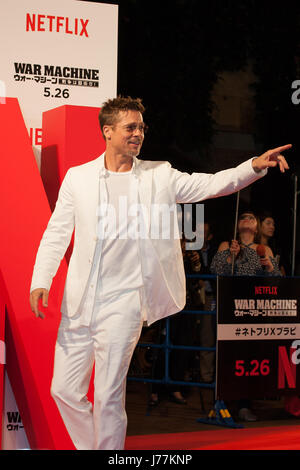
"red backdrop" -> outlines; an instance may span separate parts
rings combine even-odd
[[[3,412],[4,388],[4,384],[5,350],[5,302],[4,287],[1,275],[0,276],[0,343],[1,341],[0,348],[0,415],[2,418]],[[0,426],[0,448],[1,450],[2,434],[2,426]]]
[[[60,319],[60,307],[67,268],[67,261],[63,260],[51,288],[45,320],[36,319],[29,307],[29,293],[32,271],[38,246],[51,214],[51,208],[64,174],[70,166],[83,163],[97,157],[105,148],[104,142],[100,134],[96,116],[100,108],[65,106],[44,113],[43,127],[42,178],[38,169],[18,102],[16,98],[7,98],[6,103],[0,105],[0,147],[1,151],[0,168],[1,181],[0,188],[0,271],[3,279],[7,308],[6,337],[6,351],[7,370],[31,448],[42,449],[74,449],[53,400],[50,395],[55,340]]]

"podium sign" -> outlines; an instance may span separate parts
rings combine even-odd
[[[264,277],[218,277],[218,296],[217,313],[218,317],[217,334],[217,372],[216,397],[223,400],[248,398],[259,399],[267,397],[300,393],[300,369],[298,365],[300,361],[300,279],[296,278]]]

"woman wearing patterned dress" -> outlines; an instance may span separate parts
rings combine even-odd
[[[258,256],[256,249],[258,245],[260,226],[258,217],[251,211],[246,211],[239,216],[237,229],[238,235],[238,240],[232,240],[231,243],[224,241],[220,244],[219,248],[212,261],[210,269],[213,274],[220,275],[228,275],[243,276],[282,276],[276,260],[270,247],[265,245],[265,256]],[[239,400],[239,418],[244,421],[256,421],[257,419],[251,409],[251,402],[247,399]],[[232,272],[232,262],[234,263]]]
[[[232,240],[230,244],[228,241],[223,241],[220,245],[217,252],[212,261],[211,268],[211,273],[219,275],[232,275],[232,257],[234,257],[234,265],[233,274],[237,276],[282,276],[276,260],[270,247],[265,245],[265,256],[261,257],[257,254],[256,249],[258,245],[257,240],[259,232],[259,218],[251,211],[240,214],[238,221],[238,240]]]

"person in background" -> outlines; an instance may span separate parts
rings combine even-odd
[[[197,341],[200,347],[209,348],[214,347],[216,342],[216,317],[212,314],[199,314],[197,321],[199,328],[198,330],[199,334]],[[203,246],[199,251],[201,266],[199,274],[211,274],[210,267],[212,260],[217,250],[217,247],[214,242],[214,236],[211,223],[205,222],[203,227],[204,233],[204,241]],[[200,381],[206,383],[211,383],[214,381],[215,373],[215,351],[203,351],[199,351],[199,359]],[[216,285],[215,280],[207,279],[203,279],[199,280],[202,303],[202,309],[205,311],[211,311],[216,309]]]
[[[282,262],[282,256],[279,248],[278,247],[274,238],[275,228],[275,220],[273,216],[270,212],[264,212],[259,215],[260,225],[259,243],[268,246],[272,249],[275,258],[283,276],[287,274],[284,266]]]
[[[231,275],[233,266],[233,275],[241,276],[245,275],[264,276],[280,276],[281,274],[276,260],[270,247],[268,246],[265,247],[265,256],[261,257],[257,254],[256,249],[259,243],[258,239],[260,230],[260,225],[259,218],[251,211],[246,211],[239,215],[237,231],[238,233],[238,240],[227,241],[223,241],[220,245],[212,261],[211,268],[211,273],[219,275]]]
[[[258,245],[258,239],[260,231],[260,226],[259,219],[252,210],[243,212],[239,215],[237,228],[238,240],[224,241],[220,244],[219,248],[212,261],[211,268],[211,272],[217,275],[231,275],[233,266],[233,275],[240,276],[282,276],[276,260],[271,249],[266,245],[265,257],[261,257],[257,254],[256,249]],[[251,401],[246,398],[239,401],[239,410],[238,414],[240,419],[244,421],[255,421],[258,419],[251,409]]]
[[[275,229],[276,227],[275,220],[271,212],[265,211],[259,215],[260,223],[260,243],[267,246],[271,247],[277,260],[280,270],[284,277],[286,273],[280,250],[276,244],[276,241],[274,237]],[[285,410],[291,415],[298,417],[300,416],[300,397],[297,395],[288,395],[284,397],[284,402]]]
[[[169,321],[169,332],[171,344],[175,346],[190,346],[193,341],[195,326],[195,315],[180,312],[171,317]],[[190,351],[182,349],[171,349],[169,356],[169,376],[172,381],[184,381],[188,373],[192,359],[192,355]],[[170,401],[180,405],[186,405],[187,401],[183,394],[183,387],[175,384],[171,384],[165,387],[160,384],[152,383],[150,398],[148,404],[152,407],[158,404],[162,395],[163,391],[167,390]],[[185,271],[186,274],[194,274],[199,273],[201,266],[199,253],[194,250],[186,250],[184,236],[181,240],[181,245]],[[164,376],[165,368],[165,352],[161,349],[157,349],[154,357],[152,373],[152,377],[156,379],[160,379]],[[187,279],[186,288],[186,308],[191,308],[195,301],[199,288],[199,279]],[[164,342],[166,333],[165,320],[157,321],[158,343],[160,344]]]

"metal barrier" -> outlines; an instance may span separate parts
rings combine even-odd
[[[158,379],[143,377],[128,376],[127,380],[143,382],[144,383],[157,383],[167,385],[175,385],[192,386],[204,388],[215,389],[215,382],[210,383],[187,381],[176,381],[171,379],[169,375],[169,355],[171,350],[183,350],[206,351],[216,351],[216,347],[186,346],[188,345],[172,345],[170,338],[170,317],[165,318],[166,326],[166,330],[165,341],[160,344],[138,342],[137,347],[146,348],[155,348],[164,349],[165,355],[165,371],[163,379]],[[179,313],[190,314],[206,314],[216,315],[216,309],[208,311],[204,310],[184,310]],[[211,279],[215,279],[218,277],[214,275],[194,274],[187,274],[186,278]]]

